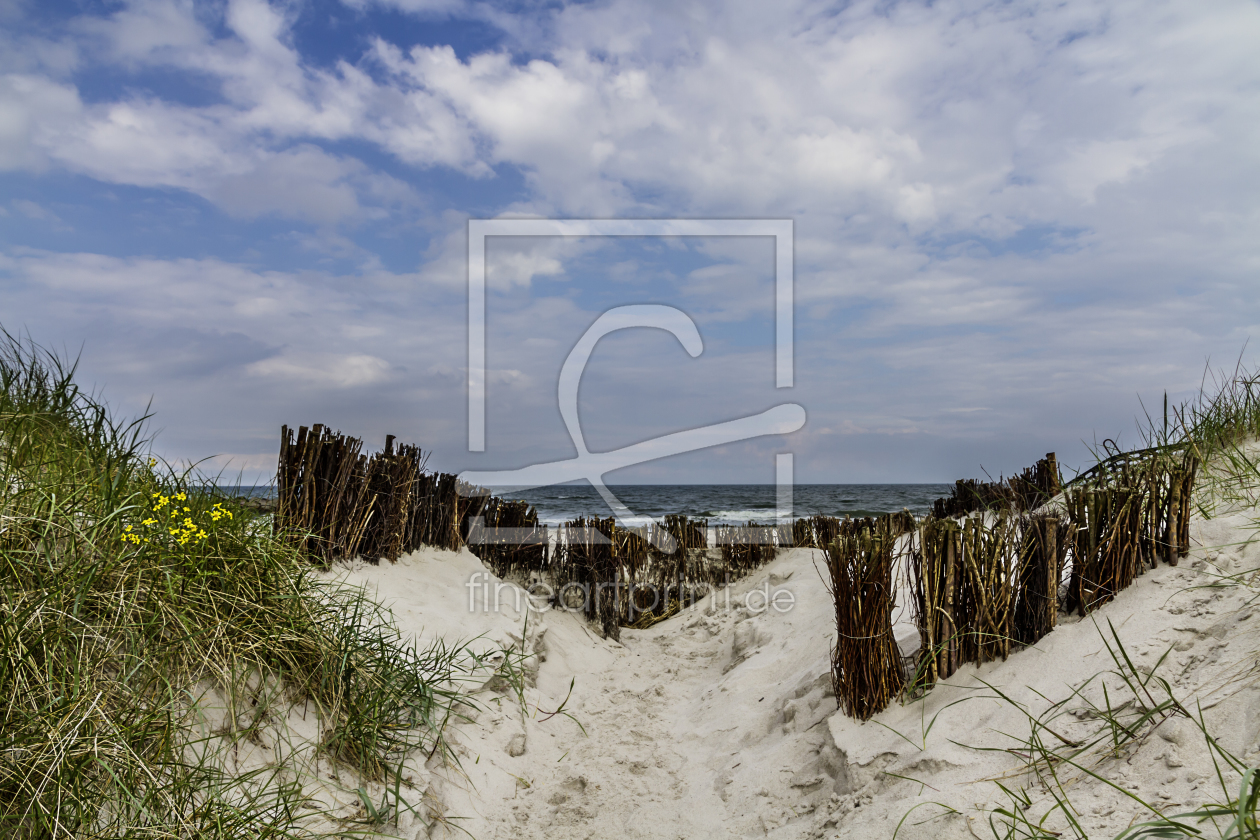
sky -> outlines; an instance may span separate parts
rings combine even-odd
[[[1068,467],[1085,467],[1103,439],[1139,446],[1142,417],[1198,394],[1205,372],[1260,360],[1260,15],[1255,0],[999,2],[464,2],[460,0],[0,0],[0,325],[80,362],[80,377],[124,416],[151,411],[155,453],[251,484],[274,475],[280,427],[323,423],[379,447],[388,433],[432,451],[428,466],[445,471],[513,469],[575,455],[556,395],[563,360],[601,313],[618,306],[656,303],[686,312],[704,343],[694,358],[668,331],[638,328],[611,333],[597,344],[582,377],[577,405],[586,446],[598,453],[796,403],[806,410],[804,427],[622,468],[605,477],[611,483],[772,483],[777,454],[792,453],[798,483],[937,482],[1014,473],[1053,450]],[[765,236],[491,237],[486,240],[485,452],[468,451],[468,220],[498,219],[783,219],[792,222],[794,384],[775,387],[775,240]]]

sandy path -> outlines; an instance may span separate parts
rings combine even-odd
[[[539,732],[550,730],[551,738],[535,737],[528,786],[519,785],[511,805],[513,829],[501,836],[563,838],[616,836],[628,838],[714,838],[726,836],[721,827],[725,807],[711,783],[705,783],[704,752],[694,748],[697,737],[691,718],[705,691],[711,688],[726,655],[721,642],[710,638],[707,632],[674,638],[668,631],[623,631],[623,647],[602,643],[612,654],[594,671],[578,675],[568,707],[585,730],[585,736],[572,721],[556,718],[537,724]],[[553,682],[564,682],[564,672],[557,669]]]
[[[479,814],[464,826],[478,838],[717,838],[764,831],[814,809],[808,802],[822,782],[799,783],[800,768],[825,740],[825,718],[835,710],[828,692],[829,600],[813,569],[813,552],[804,550],[791,553],[730,590],[730,598],[684,613],[646,631],[622,630],[622,645],[597,638],[578,616],[545,612],[540,646],[546,653],[538,675],[537,697],[522,720],[502,725],[484,718],[463,732],[469,756],[478,768],[484,750],[510,779],[509,785],[493,771],[470,772]],[[503,728],[524,734],[525,753],[505,756],[497,749],[494,733]],[[794,603],[784,611],[764,607],[767,593],[790,592]],[[565,709],[577,720],[547,716],[567,695],[572,680],[573,690]]]
[[[1195,551],[1177,569],[1161,565],[1085,621],[1063,616],[1061,626],[1036,645],[984,666],[968,665],[918,702],[896,703],[865,725],[836,712],[827,657],[834,634],[834,606],[814,567],[816,551],[792,550],[730,589],[730,600],[682,614],[645,631],[623,630],[621,644],[599,638],[580,616],[548,609],[526,617],[526,610],[470,608],[463,582],[484,570],[472,555],[443,553],[406,558],[393,568],[361,568],[359,578],[393,595],[401,623],[419,636],[480,637],[484,646],[522,644],[542,659],[523,706],[512,692],[490,686],[479,694],[485,710],[456,733],[461,768],[430,768],[426,798],[449,823],[408,829],[404,836],[506,838],[774,838],[778,840],[889,837],[909,812],[898,836],[911,840],[951,840],[988,835],[992,809],[1009,804],[991,779],[1002,777],[1025,785],[1010,736],[1029,729],[1022,712],[989,696],[995,685],[1036,713],[1112,666],[1103,641],[1110,621],[1142,668],[1164,656],[1160,669],[1184,699],[1202,703],[1209,722],[1231,749],[1251,764],[1260,758],[1260,615],[1246,588],[1203,589],[1215,575],[1260,567],[1260,549],[1250,511],[1193,524]],[[1100,767],[1118,783],[1174,810],[1206,801],[1215,782],[1210,759],[1189,721],[1170,721]],[[1106,785],[1081,778],[1070,789],[1090,836],[1112,837],[1138,815],[1132,802]],[[1057,724],[1071,737],[1086,737],[1100,724],[1076,707]],[[790,591],[793,604],[785,611],[750,608],[746,596]],[[550,715],[568,696],[565,715]]]

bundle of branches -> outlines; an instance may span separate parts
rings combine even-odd
[[[1057,461],[1056,453],[1047,453],[1045,458],[1038,460],[1034,466],[1023,470],[1020,474],[1009,479],[1016,510],[1022,512],[1035,510],[1059,494],[1063,488]]]
[[[464,545],[470,519],[481,514],[490,498],[489,494],[479,488],[474,488],[458,479],[457,475],[442,473],[422,475],[417,483],[409,524],[409,545],[413,547],[427,545],[454,551]]]
[[[664,528],[673,539],[675,543],[674,551],[684,553],[697,549],[704,549],[708,547],[707,533],[708,529],[708,521],[703,519],[690,519],[685,515],[671,515],[664,516]]]
[[[643,613],[656,611],[661,605],[661,596],[653,581],[655,569],[649,540],[653,534],[653,525],[628,528],[616,527],[612,535],[612,553],[618,568],[622,590],[619,606],[618,621],[623,625],[631,625],[640,619]]]
[[[777,546],[787,548],[795,546],[794,534],[795,522],[789,521],[781,521],[776,525],[770,526]]]
[[[817,547],[817,542],[814,533],[812,520],[805,518],[797,518],[792,525],[792,534],[791,545],[795,547]]]
[[[408,543],[410,516],[415,500],[415,494],[427,456],[417,446],[403,445],[396,454],[393,447],[394,435],[388,435],[384,452],[368,459],[365,470],[366,492],[358,496],[361,510],[357,511],[365,525],[359,545],[348,551],[346,556],[358,555],[375,564],[383,558],[393,562],[404,553],[419,546]]]
[[[907,510],[876,517],[850,517],[840,518],[818,514],[797,519],[791,526],[790,542],[784,538],[783,544],[797,547],[824,548],[842,535],[852,536],[864,530],[880,529],[882,533],[895,537],[913,530],[916,526],[915,517]]]
[[[1019,567],[1017,530],[1015,517],[999,515],[991,527],[987,527],[982,517],[969,518],[963,523],[961,531],[961,562],[963,569],[961,584],[955,604],[955,619],[959,625],[959,654],[962,660],[983,663],[1009,654],[1014,633],[1014,619]]]
[[[918,532],[917,546],[911,545],[909,565],[913,615],[921,638],[920,656],[913,682],[915,688],[927,688],[954,673],[961,663],[958,642],[959,626],[955,619],[955,604],[961,585],[962,564],[958,561],[961,553],[960,525],[951,518],[926,517]]]
[[[621,615],[620,595],[621,581],[618,566],[613,555],[613,539],[616,527],[614,517],[604,519],[581,517],[564,523],[553,566],[562,598],[569,593],[581,593],[583,610],[587,619],[603,627],[605,635],[615,639],[619,638]]]
[[[889,535],[895,537],[916,531],[918,523],[914,515],[907,508],[901,511],[887,514],[879,518],[880,527],[884,528]]]
[[[962,517],[981,510],[1010,509],[1014,502],[1014,495],[1008,483],[1003,481],[995,482],[983,482],[976,479],[958,479],[955,484],[950,496],[935,500],[932,513],[938,518],[955,518]]]
[[[1019,558],[1018,598],[1014,618],[1016,639],[1022,644],[1031,645],[1055,628],[1057,619],[1060,576],[1065,564],[1068,550],[1074,538],[1074,525],[1051,514],[1022,519]]]
[[[385,450],[370,457],[361,454],[362,441],[318,425],[300,427],[295,438],[288,426],[283,426],[277,476],[278,498],[273,530],[310,558],[324,563],[361,556],[372,562],[395,559],[426,544],[455,551],[463,546],[469,518],[479,515],[490,497],[483,489],[470,487],[451,474],[425,474],[426,453],[413,445],[393,446],[394,435],[387,436]]]
[[[1198,458],[1188,450],[1154,459],[1152,467],[1147,471],[1146,482],[1149,500],[1145,511],[1143,527],[1146,534],[1146,555],[1152,566],[1161,558],[1171,565],[1177,565],[1179,558],[1189,552],[1189,529],[1193,488],[1198,466]]]
[[[645,619],[651,624],[696,601],[695,584],[688,574],[688,553],[678,552],[673,554],[664,555],[653,553],[650,558],[648,569],[636,594],[634,620],[629,623],[640,627]]]
[[[470,520],[468,535],[469,550],[480,558],[500,578],[547,570],[548,529],[546,525],[539,525],[536,509],[524,501],[509,501],[492,496],[487,499],[480,518]]]
[[[793,543],[794,547],[823,548],[833,542],[841,532],[841,522],[838,518],[817,514],[810,517],[803,517],[796,520],[793,525]]]
[[[974,479],[961,479],[956,482],[950,496],[935,500],[932,513],[938,518],[963,517],[980,510],[1024,512],[1036,509],[1061,492],[1062,484],[1055,453],[1048,453],[1046,457],[1009,480],[1000,479],[996,482],[984,482]]]
[[[849,536],[853,536],[861,530],[868,530],[870,524],[866,519],[854,520],[846,517],[843,521],[838,518],[821,515],[810,517],[815,541],[815,547],[824,548],[834,542],[843,533]]]
[[[304,426],[299,429],[295,438],[288,426],[282,426],[278,473],[278,502],[273,524],[274,532],[310,558],[328,564],[337,558],[353,557],[362,539],[371,512],[366,500],[368,490],[366,457],[359,455],[363,441],[343,435],[317,424],[309,429]]]
[[[1112,599],[1116,593],[1129,585],[1143,570],[1142,544],[1146,541],[1142,530],[1145,488],[1131,486],[1074,487],[1065,493],[1065,507],[1076,534],[1072,555],[1072,570],[1065,607],[1069,610],[1076,609],[1083,616]]]
[[[619,640],[619,631],[623,616],[621,590],[622,582],[619,565],[614,553],[615,518],[610,518],[595,521],[595,526],[608,540],[588,555],[592,564],[593,577],[596,582],[596,589],[589,601],[588,617],[602,626],[605,636]]]
[[[892,612],[894,601],[892,585],[892,538],[866,529],[855,535],[843,535],[824,548],[830,577],[829,590],[835,603],[837,640],[832,652],[833,684],[838,704],[851,716],[864,720],[885,708],[900,691],[904,682],[899,651],[892,634]]]
[[[732,579],[741,577],[773,560],[775,556],[775,529],[770,526],[762,526],[750,521],[745,525],[722,525],[715,528],[716,543],[721,549],[723,566],[726,572]]]
[[[1088,472],[1088,482],[1074,482],[1065,493],[1065,508],[1077,534],[1073,554],[1072,573],[1066,607],[1085,614],[1111,599],[1145,570],[1163,560],[1174,566],[1189,550],[1189,525],[1193,487],[1198,467],[1198,457],[1188,448],[1161,446],[1129,453],[1116,453]]]
[[[553,550],[550,564],[554,582],[560,597],[564,598],[566,587],[589,587],[592,582],[591,575],[592,567],[587,557],[594,551],[593,543],[605,538],[592,524],[599,520],[579,517],[561,524],[557,529],[557,541]],[[566,602],[565,606],[576,606]]]

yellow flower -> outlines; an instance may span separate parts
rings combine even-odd
[[[185,493],[181,491],[175,495],[175,499],[180,501],[184,501],[188,498]]]

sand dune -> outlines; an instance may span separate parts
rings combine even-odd
[[[1010,787],[1029,786],[1017,739],[1029,734],[1029,721],[1014,704],[995,699],[988,683],[1037,714],[1091,681],[1054,728],[1068,740],[1083,740],[1103,724],[1083,708],[1086,698],[1101,703],[1104,681],[1112,698],[1124,695],[1118,679],[1094,677],[1115,667],[1104,643],[1111,624],[1140,671],[1170,651],[1158,669],[1187,708],[1202,708],[1207,724],[1236,755],[1253,764],[1260,749],[1260,686],[1255,680],[1260,637],[1260,613],[1252,609],[1253,590],[1241,586],[1201,589],[1218,575],[1260,567],[1260,543],[1252,542],[1254,513],[1243,510],[1193,524],[1195,548],[1182,565],[1150,571],[1114,601],[1084,620],[1069,617],[1044,640],[997,663],[969,665],[920,700],[894,706],[864,724],[836,712],[828,662],[833,633],[833,606],[815,568],[820,552],[796,548],[730,589],[648,630],[622,630],[621,644],[603,639],[576,614],[530,607],[523,589],[492,578],[468,552],[422,551],[391,565],[343,567],[333,574],[377,590],[407,631],[422,639],[480,637],[477,645],[521,647],[530,653],[524,710],[508,684],[488,678],[481,695],[487,709],[454,733],[461,765],[422,770],[424,799],[436,836],[549,838],[890,837],[904,816],[899,837],[990,837],[990,811],[1010,804],[993,778]],[[1203,737],[1189,721],[1174,716],[1113,757],[1091,755],[1087,767],[1167,812],[1185,811],[1222,795]],[[1066,766],[1063,771],[1079,823],[1090,836],[1111,836],[1151,814],[1116,788]],[[1034,814],[1054,803],[1034,784]],[[402,826],[404,836],[426,836],[422,819]],[[1066,821],[1055,813],[1045,827],[1062,832]]]

